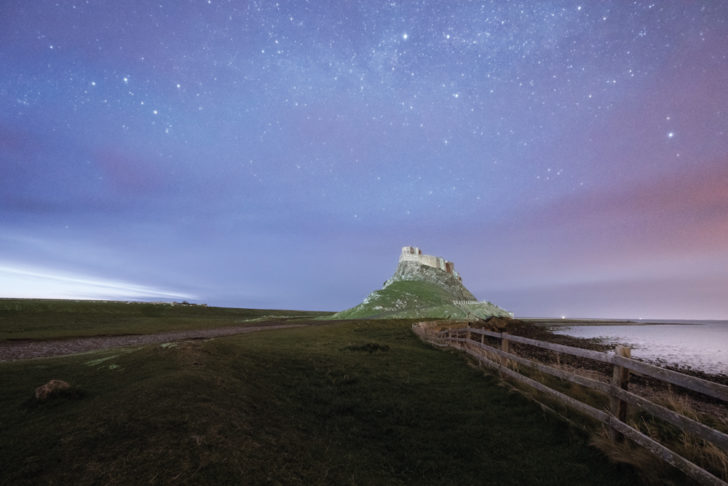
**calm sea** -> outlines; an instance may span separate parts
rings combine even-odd
[[[715,374],[728,374],[728,321],[651,321],[643,320],[644,323],[657,322],[661,324],[635,325],[604,325],[594,326],[586,325],[555,328],[553,332],[583,338],[599,338],[608,343],[629,345],[632,349],[632,356],[663,365],[674,365],[680,367],[689,367]]]

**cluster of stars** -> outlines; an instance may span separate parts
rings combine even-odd
[[[581,161],[567,157],[558,171],[532,155],[544,150],[563,120],[575,120],[578,126],[600,127],[615,115],[632,86],[649,81],[663,65],[658,60],[672,52],[672,32],[653,21],[655,5],[633,5],[620,9],[594,5],[557,8],[544,4],[521,6],[483,4],[452,13],[450,7],[436,6],[426,15],[396,17],[401,4],[390,4],[386,14],[367,8],[359,22],[345,17],[340,23],[318,24],[308,7],[257,4],[248,12],[208,1],[208,7],[226,11],[222,25],[195,27],[198,32],[216,32],[218,47],[206,41],[176,47],[164,37],[172,28],[171,11],[162,4],[157,12],[150,11],[149,20],[160,28],[144,32],[149,42],[129,47],[121,70],[106,64],[91,65],[91,90],[66,97],[77,110],[88,109],[95,98],[101,105],[117,107],[123,131],[138,136],[165,134],[182,147],[213,139],[230,152],[265,153],[271,140],[287,140],[286,146],[295,146],[294,120],[302,116],[307,127],[362,134],[406,158],[395,165],[385,160],[369,161],[396,183],[399,170],[416,165],[421,151],[397,148],[398,140],[411,139],[435,162],[429,177],[449,177],[439,169],[441,161],[458,156],[457,171],[473,172],[483,151],[489,158],[512,162],[485,165],[477,170],[501,174],[506,166],[510,169],[509,181],[534,179],[582,187],[586,174],[564,169]],[[346,168],[348,153],[321,155],[341,144],[320,138],[303,140],[313,162],[293,164],[297,172],[322,175]],[[65,49],[59,50],[56,42],[47,45],[58,55],[79,48],[56,32],[41,32],[37,40],[60,39]],[[480,189],[477,179],[467,178],[457,189],[467,200]],[[623,34],[604,29],[600,23],[617,18],[631,30]],[[689,30],[703,40],[710,29],[708,17],[698,22]],[[284,156],[278,154],[265,166],[271,181]],[[672,121],[665,138],[675,140],[679,124]],[[31,106],[31,96],[18,96],[18,105]],[[113,52],[97,37],[94,45],[104,52]],[[112,83],[119,78],[126,91],[117,91]],[[59,93],[71,89],[56,81]],[[143,113],[132,110],[133,103],[146,109]],[[361,193],[358,204],[365,204],[369,197]],[[353,42],[350,33],[360,33]],[[418,191],[417,181],[409,187]]]

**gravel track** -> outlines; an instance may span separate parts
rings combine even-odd
[[[135,346],[193,339],[202,339],[254,332],[264,330],[291,328],[306,326],[303,324],[277,324],[264,326],[240,326],[198,330],[174,331],[155,334],[143,335],[103,336],[73,338],[50,340],[32,340],[0,341],[0,362],[59,356],[120,347]]]

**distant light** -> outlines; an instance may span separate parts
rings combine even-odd
[[[181,88],[181,84],[179,83],[177,83],[176,86],[178,89]]]
[[[153,110],[153,114],[156,115],[158,115],[158,110],[154,109],[156,110]]]
[[[675,133],[671,131],[672,132],[668,132],[667,137],[671,139],[674,138],[675,134]]]
[[[561,319],[566,319],[566,316],[565,315],[561,315]]]
[[[402,39],[405,40],[409,39],[408,38],[408,34],[407,33],[403,33],[402,35]]]
[[[7,289],[2,297],[21,298],[91,299],[115,300],[142,299],[178,299],[183,298],[189,300],[197,299],[195,295],[186,294],[162,288],[147,286],[130,282],[100,278],[88,275],[73,273],[65,273],[52,268],[28,267],[12,263],[0,262],[0,287]]]
[[[123,82],[128,84],[129,80],[129,78],[127,77],[123,77]]]
[[[92,81],[91,84],[92,86],[96,86],[96,82],[94,81]]]

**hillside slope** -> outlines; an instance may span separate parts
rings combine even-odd
[[[331,316],[336,319],[365,318],[450,318],[454,319],[485,318],[492,316],[510,316],[509,312],[489,302],[478,302],[473,294],[452,274],[436,268],[409,261],[400,261],[394,275],[384,283],[383,288],[372,292],[359,305]]]

